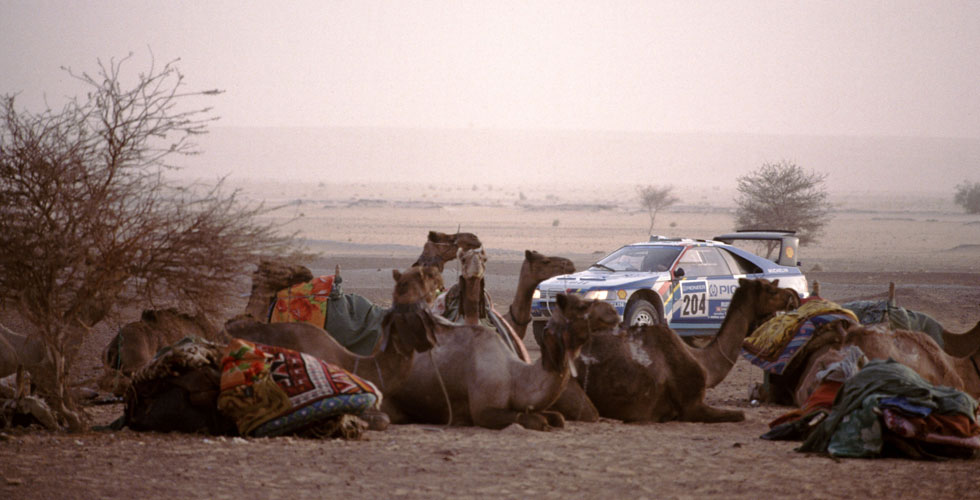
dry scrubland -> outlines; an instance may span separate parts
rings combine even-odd
[[[433,426],[398,426],[356,442],[281,439],[235,440],[197,436],[90,432],[79,435],[16,432],[0,442],[0,498],[232,498],[245,493],[250,497],[521,498],[536,496],[551,498],[703,498],[980,497],[975,476],[977,461],[919,462],[904,460],[835,460],[795,453],[795,444],[759,440],[768,422],[787,408],[765,405],[754,407],[745,398],[752,383],[761,380],[761,371],[741,359],[727,379],[707,394],[710,403],[746,411],[747,421],[735,424],[689,424],[626,425],[607,420],[596,424],[570,423],[565,430],[542,434],[512,427],[503,431]],[[287,206],[276,216],[300,233],[321,256],[310,264],[315,273],[331,273],[335,264],[343,266],[344,288],[379,302],[390,302],[392,268],[405,268],[416,258],[428,230],[475,232],[489,249],[488,287],[499,308],[510,303],[524,249],[571,257],[580,268],[622,244],[646,239],[647,215],[637,206],[632,188],[550,188],[419,185],[298,185],[264,182],[242,184],[245,196]],[[837,300],[884,296],[888,281],[896,281],[900,304],[931,313],[950,328],[964,330],[980,317],[980,217],[961,215],[947,195],[834,194],[835,212],[820,243],[801,249],[802,266],[811,279],[820,279],[826,297]],[[656,232],[670,236],[708,237],[733,230],[732,193],[678,189],[681,205],[658,215]],[[100,372],[97,357],[118,324],[105,324],[87,340],[76,376],[85,381]],[[120,405],[94,407],[94,421],[105,424],[121,413]],[[245,282],[228,310],[229,316],[244,307]],[[139,311],[126,311],[120,321],[135,319]],[[449,283],[456,273],[451,264],[444,275]]]

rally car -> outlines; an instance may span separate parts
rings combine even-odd
[[[577,293],[589,299],[597,299],[609,302],[628,325],[666,323],[681,336],[714,335],[720,327],[740,278],[755,278],[778,279],[780,287],[793,289],[804,299],[808,294],[808,285],[797,260],[798,237],[791,231],[741,231],[718,236],[711,240],[651,236],[650,241],[623,246],[581,272],[553,277],[541,283],[534,292],[531,312],[533,329],[539,334],[556,306],[556,296],[560,293]],[[748,242],[770,252],[778,251],[775,262],[742,248]]]

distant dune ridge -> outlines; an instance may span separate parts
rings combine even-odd
[[[186,174],[269,178],[285,180],[336,182],[440,182],[542,185],[550,182],[603,185],[616,183],[692,185],[725,189],[734,188],[735,178],[757,168],[764,162],[792,161],[807,169],[830,174],[826,184],[833,190],[910,191],[950,192],[962,180],[980,181],[980,140],[964,138],[804,136],[604,132],[582,131],[523,131],[374,128],[269,128],[213,127],[210,133],[197,140],[204,154],[188,159]]]

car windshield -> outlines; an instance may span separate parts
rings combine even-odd
[[[591,266],[613,271],[630,271],[657,272],[668,271],[683,247],[665,246],[628,246],[619,249]]]

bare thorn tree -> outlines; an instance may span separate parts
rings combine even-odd
[[[650,224],[647,233],[652,235],[656,216],[660,210],[676,204],[679,200],[673,193],[673,186],[657,187],[648,185],[644,187],[637,187],[637,191],[641,206],[647,209],[650,219]]]
[[[51,373],[40,389],[65,426],[78,430],[85,420],[67,388],[78,347],[91,328],[119,308],[138,305],[151,307],[163,301],[214,314],[231,295],[221,293],[262,255],[296,252],[293,235],[281,236],[271,224],[257,221],[269,208],[241,203],[238,191],[225,192],[222,179],[214,186],[182,186],[169,181],[164,172],[178,167],[171,160],[198,152],[191,139],[206,132],[208,124],[215,120],[208,107],[182,110],[188,100],[217,95],[220,91],[188,91],[174,61],[139,74],[132,87],[123,86],[121,74],[128,57],[105,64],[100,60],[95,75],[65,70],[88,89],[84,99],[74,98],[58,112],[49,109],[39,114],[16,110],[14,95],[4,95],[0,104],[0,249],[0,305],[18,312],[45,344]]]
[[[793,162],[783,161],[779,163],[765,163],[756,171],[737,178],[736,217],[736,224],[739,229],[779,229],[796,231],[801,244],[816,242],[828,220],[830,205],[827,200],[828,194],[823,186],[827,174],[807,173]]]

